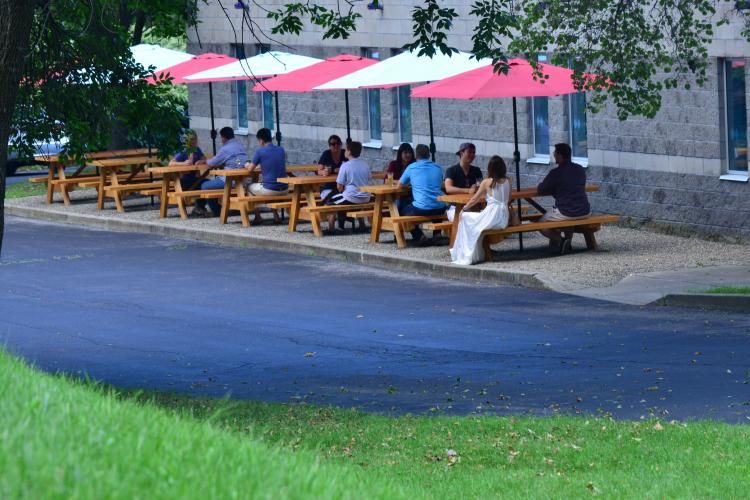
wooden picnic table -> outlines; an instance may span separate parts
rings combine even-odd
[[[54,192],[59,191],[62,195],[64,204],[69,205],[70,203],[69,191],[76,184],[75,180],[87,181],[96,177],[88,174],[83,174],[83,170],[90,165],[93,160],[110,158],[140,156],[148,154],[149,150],[146,148],[138,148],[136,149],[114,150],[106,151],[92,152],[85,155],[86,161],[82,162],[72,174],[68,175],[65,171],[65,167],[76,161],[71,158],[61,159],[60,154],[50,155],[42,155],[34,157],[36,160],[48,164],[48,176],[44,179],[47,184],[47,203],[52,205],[54,198]],[[152,153],[158,152],[158,150],[153,150]]]
[[[374,200],[373,214],[370,239],[371,243],[377,243],[383,228],[383,220],[382,213],[384,209],[387,209],[391,219],[398,218],[400,214],[396,202],[396,198],[410,192],[410,188],[396,182],[392,184],[372,185],[360,187],[360,190],[373,194]],[[399,225],[391,228],[394,232],[399,248],[405,247],[405,239],[403,231]]]
[[[158,164],[163,161],[155,156],[138,156],[136,157],[102,159],[94,160],[90,163],[99,169],[99,177],[96,186],[98,190],[98,209],[104,209],[104,197],[112,197],[115,201],[117,212],[124,212],[124,207],[122,203],[122,193],[159,188],[159,183],[151,182],[135,184],[127,184],[148,165]],[[126,178],[121,180],[118,176],[118,172],[125,167],[130,167],[130,172]]]
[[[178,198],[183,191],[180,181],[181,176],[190,172],[199,172],[196,182],[189,189],[199,189],[200,183],[206,176],[210,170],[207,164],[199,164],[195,165],[175,165],[152,167],[147,172],[161,176],[160,205],[160,218],[166,218],[171,194],[173,198]],[[183,219],[187,219],[187,212],[183,203],[177,203],[180,214]]]
[[[308,210],[319,206],[316,194],[316,188],[324,184],[331,183],[335,183],[337,179],[337,175],[324,176],[315,175],[307,176],[279,178],[278,182],[289,184],[292,188],[292,197],[288,228],[288,232],[295,232],[302,210],[302,200],[305,199],[307,206],[307,213],[313,229],[314,234],[319,237],[323,236],[319,214]],[[383,179],[385,175],[383,172],[372,173],[372,179]],[[373,186],[362,186],[358,189],[365,191]]]
[[[253,176],[256,180],[261,174],[260,169],[251,172],[244,167],[239,169],[214,169],[209,172],[213,175],[224,176],[227,181],[224,186],[221,201],[221,207],[220,222],[224,223],[227,221],[230,204],[230,199],[232,195],[232,189],[235,185],[238,197],[245,197],[247,194],[245,190],[243,182],[246,177]],[[286,167],[286,172],[290,177],[278,178],[277,182],[286,183],[286,179],[300,179],[315,178],[315,176],[295,177],[294,173],[313,172],[317,171],[318,165],[290,165]],[[335,175],[333,179],[335,183]]]
[[[438,200],[455,205],[455,210],[450,237],[450,242],[449,247],[453,247],[460,219],[460,215],[465,205],[469,202],[473,195],[466,193],[448,195],[448,194],[438,197]],[[510,190],[510,197],[511,201],[523,199],[541,213],[546,213],[546,210],[537,202],[533,199],[544,195],[539,194],[536,187],[524,188],[520,190]],[[594,192],[599,191],[599,186],[590,184],[587,184],[585,188],[586,192]]]

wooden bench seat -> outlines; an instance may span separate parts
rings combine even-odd
[[[291,194],[280,194],[278,195],[252,195],[232,196],[229,201],[229,205],[228,209],[221,212],[227,215],[229,210],[239,210],[243,227],[250,227],[249,212],[258,208],[259,204],[268,206],[272,203],[284,203],[291,199]],[[222,216],[219,223],[226,224],[226,216]]]
[[[35,177],[33,178],[28,179],[29,184],[30,183],[45,183],[49,181],[48,177]]]
[[[364,217],[371,216],[374,205],[373,203],[363,203],[365,204],[341,205],[328,205],[312,207],[306,207],[305,209],[312,213],[324,214],[341,212],[343,211],[347,212],[347,217],[350,211],[353,215],[350,217]],[[357,209],[362,209],[362,211],[358,211]],[[362,213],[369,211],[369,213]]]
[[[514,226],[509,226],[503,229],[491,229],[483,231],[480,237],[481,243],[483,247],[486,261],[492,261],[491,245],[501,242],[509,236],[515,234],[526,232],[534,232],[546,229],[559,229],[564,230],[568,229],[584,235],[586,243],[588,249],[597,251],[598,247],[594,233],[600,229],[603,223],[617,222],[620,220],[619,216],[609,215],[596,215],[581,219],[558,221],[543,221],[529,222]]]

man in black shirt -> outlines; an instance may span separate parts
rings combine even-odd
[[[461,144],[457,153],[459,157],[459,163],[450,167],[446,170],[444,182],[445,190],[446,194],[459,194],[463,193],[470,194],[475,194],[478,184],[483,180],[483,175],[481,171],[478,167],[471,165],[476,155],[476,149],[474,144],[466,142]],[[455,207],[451,206],[447,213],[449,220],[453,221],[453,215]]]
[[[557,143],[554,150],[554,157],[557,167],[551,170],[542,182],[538,185],[537,190],[540,195],[550,195],[554,197],[555,203],[552,210],[548,211],[541,220],[548,221],[574,220],[590,216],[591,210],[585,190],[586,180],[586,171],[582,166],[571,161],[572,154],[570,146],[564,143]],[[558,250],[563,255],[571,251],[572,231],[566,231],[563,238],[560,230],[548,229],[540,232],[550,240],[550,247]]]

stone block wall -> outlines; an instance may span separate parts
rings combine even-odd
[[[661,109],[653,119],[633,117],[621,122],[612,106],[587,115],[589,181],[600,184],[602,190],[591,195],[593,210],[645,221],[688,227],[699,231],[750,237],[750,183],[719,180],[724,171],[724,117],[720,62],[722,57],[744,57],[750,54],[750,45],[742,39],[736,22],[718,30],[710,49],[713,63],[706,86],[664,91]],[[476,164],[485,170],[488,158],[495,153],[504,157],[512,173],[513,139],[512,101],[508,99],[475,101],[433,100],[433,121],[438,162],[447,167],[455,163],[458,144],[467,140],[476,143],[478,152]],[[282,139],[291,163],[308,163],[318,158],[332,132],[346,139],[344,92],[279,93]],[[384,11],[364,11],[358,31],[346,40],[321,40],[320,29],[307,26],[299,37],[280,37],[271,48],[322,58],[344,53],[360,54],[364,47],[378,48],[383,59],[412,38],[410,16],[413,1],[388,0]],[[235,34],[216,0],[201,8],[200,45],[194,32],[189,33],[189,50],[198,53],[210,51],[234,55]],[[365,149],[363,155],[376,171],[383,169],[394,156],[398,142],[398,105],[396,89],[380,90],[382,147]],[[532,114],[530,99],[517,99],[522,185],[536,185],[551,166],[524,161],[533,155]],[[202,148],[209,150],[208,84],[189,85],[191,123],[200,133]],[[236,86],[232,83],[218,83],[214,85],[214,108],[217,129],[227,125],[236,127]],[[550,144],[570,141],[568,97],[549,97]],[[368,142],[365,91],[349,91],[352,139]],[[426,99],[411,99],[413,143],[429,143],[429,126]],[[260,95],[253,92],[248,82],[249,135],[239,137],[252,149],[256,143],[254,135],[261,121],[256,102]],[[460,18],[449,42],[462,50],[469,49],[472,25]],[[470,2],[447,1],[466,17]],[[224,1],[235,26],[239,26],[238,12]],[[267,33],[271,31],[268,20],[255,18]],[[263,6],[283,6],[284,0],[263,2]],[[246,45],[247,56],[255,53],[254,45]]]

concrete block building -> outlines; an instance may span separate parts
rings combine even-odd
[[[663,106],[654,119],[635,117],[621,122],[611,107],[594,114],[586,110],[584,94],[554,97],[518,99],[522,186],[536,185],[551,167],[551,147],[559,141],[571,144],[576,162],[587,166],[589,181],[601,185],[601,192],[590,195],[594,212],[618,214],[638,222],[650,222],[728,237],[750,238],[750,186],[748,182],[748,60],[750,45],[741,35],[740,23],[720,26],[710,47],[709,80],[705,86],[663,91]],[[307,25],[299,36],[272,36],[272,23],[256,5],[251,10],[257,40],[246,26],[242,29],[241,12],[229,1],[211,0],[200,8],[198,28],[188,32],[188,52],[216,52],[244,58],[271,49],[323,58],[345,53],[383,59],[396,54],[412,39],[411,10],[415,2],[406,0],[383,0],[383,10],[369,10],[364,2],[355,7],[362,14],[357,31],[345,40],[322,40],[321,29]],[[256,144],[254,132],[263,125],[274,131],[280,126],[290,163],[316,162],[331,133],[346,138],[344,92],[280,93],[280,125],[274,122],[272,94],[252,92],[252,81],[213,83],[216,127],[232,126],[252,150]],[[352,138],[365,144],[364,156],[375,170],[383,170],[401,142],[430,143],[426,99],[410,99],[408,86],[393,89],[350,91]],[[474,101],[432,100],[438,163],[446,167],[458,162],[455,152],[461,142],[470,141],[477,145],[476,165],[485,170],[488,157],[499,153],[511,167],[513,144],[512,104],[510,99]],[[208,84],[189,84],[190,125],[199,132],[203,149],[210,149]],[[448,43],[466,52],[471,49],[472,22],[468,15],[471,2],[454,0],[443,2],[460,12]],[[262,5],[277,9],[284,0],[270,0]]]

